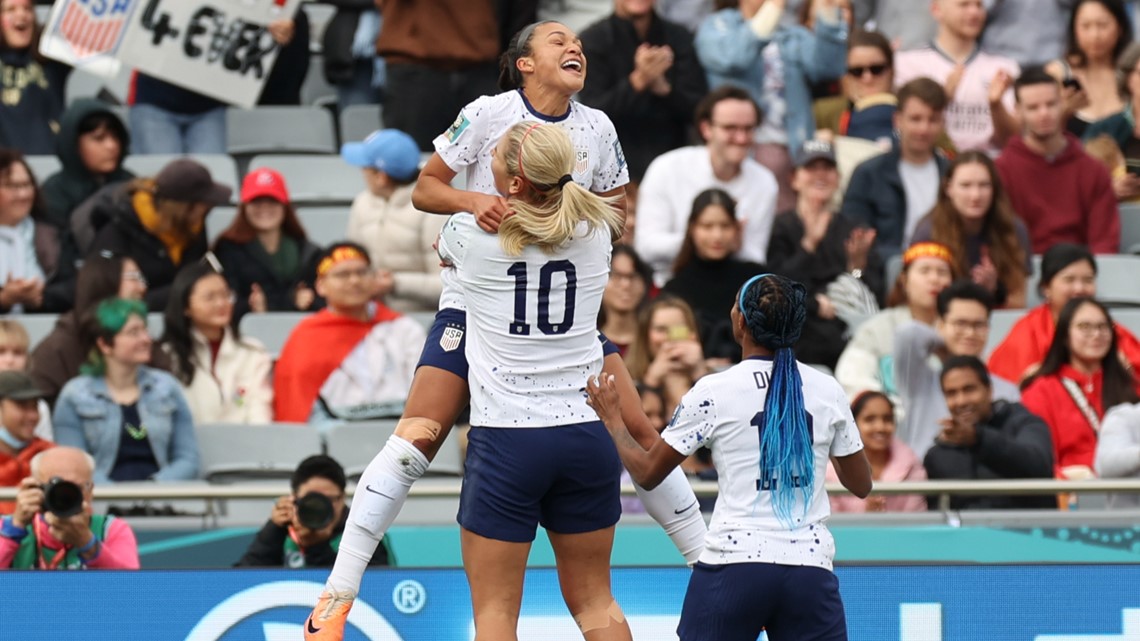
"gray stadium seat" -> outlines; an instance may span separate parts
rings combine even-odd
[[[217,424],[197,426],[196,431],[201,457],[201,469],[203,477],[214,483],[261,479],[288,479],[300,461],[309,456],[322,453],[323,448],[319,432],[313,426],[281,423],[265,425]]]
[[[338,207],[302,207],[297,210],[298,217],[308,236],[310,241],[322,247],[326,247],[331,244],[345,239],[347,230],[349,215],[349,207],[346,205]]]
[[[383,446],[394,431],[398,420],[388,420],[366,421],[345,423],[332,427],[326,434],[327,454],[341,464],[350,478],[358,478],[375,455]],[[438,474],[457,475],[462,474],[462,465],[460,448],[457,439],[453,436],[449,436],[428,469],[427,474]]]
[[[903,259],[901,254],[892,257],[886,261],[884,268],[885,281],[884,282],[888,294],[893,288],[895,282],[902,271],[903,265]]]
[[[49,177],[60,170],[62,166],[57,156],[51,155],[28,155],[25,159],[33,174],[38,184],[42,184]]]
[[[250,109],[229,108],[227,112],[227,149],[229,153],[249,156],[261,153],[300,153],[331,154],[337,152],[334,124],[330,112],[320,107],[310,106],[269,106]]]
[[[1044,302],[1042,297],[1038,289],[1038,283],[1040,278],[1042,257],[1039,254],[1032,256],[1032,267],[1033,271],[1027,281],[1026,308],[1032,308]]]
[[[996,310],[991,314],[989,336],[984,352],[984,358],[988,358],[992,352],[1005,338],[1014,324],[1026,314],[1026,310],[1020,309],[1015,310]]]
[[[324,106],[335,106],[337,101],[337,92],[335,87],[328,82],[323,71],[323,53],[313,53],[310,58],[308,68],[300,90],[300,97],[301,105]]]
[[[239,324],[240,333],[257,339],[265,345],[267,351],[275,357],[279,354],[288,337],[297,323],[310,314],[307,312],[273,312],[269,313],[250,313],[243,316]]]
[[[1096,257],[1097,263],[1097,299],[1110,306],[1140,306],[1140,290],[1135,279],[1140,272],[1140,256],[1124,255],[1101,255]]]
[[[208,241],[211,247],[217,238],[223,231],[229,227],[236,215],[236,207],[232,206],[219,206],[212,209],[206,219],[205,225],[207,233]]]
[[[276,170],[284,177],[293,204],[297,206],[314,205],[322,206],[339,205],[348,205],[366,186],[360,170],[344,162],[339,155],[259,155],[250,160],[249,170],[267,167]]]
[[[29,351],[33,348],[51,332],[59,318],[59,314],[21,314],[17,315],[10,315],[0,316],[0,318],[17,321],[23,326],[29,335]]]
[[[1120,206],[1121,234],[1120,253],[1125,254],[1135,254],[1140,253],[1140,204],[1125,204]]]
[[[239,199],[240,185],[240,180],[236,164],[232,157],[227,154],[195,154],[188,157],[206,167],[214,181],[228,186],[233,189],[231,201],[236,203]],[[124,162],[124,167],[139,176],[152,177],[156,175],[170,162],[184,156],[174,154],[150,154],[146,155],[129,155]]]
[[[361,141],[375,131],[382,128],[382,106],[378,105],[353,105],[348,107],[340,113],[339,118],[341,139],[342,143]]]
[[[1140,336],[1140,309],[1128,308],[1111,310],[1111,312],[1114,322],[1125,327],[1134,335]]]

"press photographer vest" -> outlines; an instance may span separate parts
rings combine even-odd
[[[51,569],[56,557],[61,551],[39,546],[37,531],[34,523],[28,525],[29,533],[22,540],[11,565],[11,569]],[[110,515],[92,515],[90,528],[100,541],[104,541],[106,537],[106,532],[114,517]],[[65,556],[54,569],[82,569],[85,565],[74,548],[64,548],[63,552]],[[39,567],[39,556],[42,552],[44,563],[50,567],[44,568]]]

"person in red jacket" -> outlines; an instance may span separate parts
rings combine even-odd
[[[994,350],[989,359],[988,368],[995,376],[1018,383],[1033,373],[1041,364],[1053,341],[1056,320],[1067,302],[1078,297],[1095,297],[1097,267],[1095,258],[1088,248],[1080,245],[1061,243],[1050,248],[1043,256],[1038,286],[1045,302],[1029,312],[1015,323],[1002,343]],[[1140,367],[1140,341],[1123,326],[1118,324],[1115,329],[1118,350],[1122,358],[1133,368]]]
[[[1109,173],[1105,167],[1083,151],[1080,140],[1064,130],[1060,83],[1039,67],[1026,69],[1015,83],[1016,110],[1023,125],[1023,136],[1011,139],[995,163],[1014,209],[1025,223],[1030,234],[1033,253],[1040,254],[1059,241],[1086,244],[1095,254],[1118,253],[1121,229],[1119,212]]]
[[[54,446],[52,442],[35,436],[34,432],[40,420],[39,403],[43,396],[26,373],[18,371],[0,371],[0,486],[9,487],[17,486],[21,480],[29,475],[31,459],[38,453]],[[16,506],[11,502],[0,502],[0,514],[10,514]]]
[[[1107,410],[1118,404],[1136,402],[1140,382],[1119,357],[1113,321],[1106,308],[1094,299],[1081,297],[1069,301],[1061,312],[1052,344],[1040,369],[1023,385],[1022,404],[1048,423],[1053,440],[1055,473],[1061,478],[1087,478],[1091,476],[1100,424]]]

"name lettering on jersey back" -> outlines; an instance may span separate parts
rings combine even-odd
[[[771,372],[754,372],[753,375],[757,389],[766,389],[770,386]]]

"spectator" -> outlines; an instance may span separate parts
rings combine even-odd
[[[1140,160],[1140,138],[1136,134],[1135,114],[1140,112],[1140,43],[1132,43],[1119,58],[1117,66],[1120,93],[1128,100],[1122,110],[1090,124],[1083,134],[1086,152],[1096,157],[1093,148],[1098,138],[1109,137],[1114,144],[1112,163],[1109,167],[1117,200],[1133,200],[1140,195],[1140,177],[1127,171],[1126,162],[1130,159],[1134,162]]]
[[[362,142],[345,144],[340,153],[347,163],[362,169],[366,188],[352,201],[346,238],[367,248],[378,274],[380,288],[377,293],[389,307],[398,311],[432,311],[437,310],[442,289],[440,259],[433,247],[447,218],[425,214],[412,205],[412,196],[419,174],[419,152],[415,142],[409,135],[394,129],[376,131]]]
[[[299,4],[293,17],[279,17],[269,22],[265,28],[278,48],[276,57],[263,86],[262,92],[258,100],[258,105],[301,105],[302,101],[301,91],[309,71],[311,55],[310,49],[311,37],[308,16]]]
[[[851,410],[861,435],[865,453],[871,465],[872,481],[883,482],[922,481],[928,479],[919,457],[896,435],[894,408],[889,398],[880,392],[865,392],[858,395],[852,403]],[[926,499],[919,495],[894,495],[886,496],[876,494],[863,499],[850,495],[830,495],[832,513],[895,512],[921,512],[927,509]],[[830,462],[827,469],[827,483],[839,483],[839,476]]]
[[[893,48],[901,50],[910,50],[928,45],[936,37],[938,26],[930,9],[930,3],[912,0],[852,0],[855,24],[861,27],[872,25],[891,40]]]
[[[625,357],[626,364],[634,381],[641,385],[661,390],[665,403],[665,416],[671,416],[680,399],[707,370],[699,339],[699,331],[692,309],[682,300],[669,296],[662,296],[651,302],[640,314],[638,332]]]
[[[1063,93],[1063,110],[1067,131],[1082,138],[1090,124],[1120,112],[1126,105],[1122,98],[1121,87],[1128,80],[1119,78],[1115,72],[1116,63],[1132,40],[1131,24],[1122,0],[1076,0],[1069,23],[1067,45],[1064,57],[1046,64],[1045,70],[1059,82],[1067,83]]]
[[[292,493],[281,497],[276,501],[268,521],[257,534],[245,553],[235,566],[240,567],[332,568],[348,518],[345,500],[346,476],[342,466],[336,460],[324,455],[313,455],[301,461],[293,474],[290,482]],[[374,567],[390,565],[390,558],[387,539],[382,539],[368,565]]]
[[[497,59],[502,50],[501,37],[492,0],[438,0],[434,2],[385,2],[376,51],[387,60],[387,79],[384,116],[385,124],[410,134],[423,151],[433,151],[432,140],[443,131],[464,106],[476,98],[496,93]],[[572,50],[579,50],[574,34],[559,30],[562,45]]]
[[[1012,139],[996,162],[1000,176],[1014,209],[1027,225],[1034,254],[1040,254],[1056,243],[1069,242],[1088,245],[1094,253],[1115,253],[1119,248],[1120,220],[1111,180],[1105,167],[1083,151],[1077,138],[1063,129],[1060,84],[1038,67],[1024,71],[1015,84],[1018,114],[1024,125],[1024,135]]]
[[[1119,405],[1107,411],[1103,420],[1096,449],[1095,462],[1095,472],[1102,478],[1140,478],[1140,403]],[[1133,508],[1140,507],[1140,495],[1132,493],[1120,493],[1109,496],[1108,506],[1112,508]]]
[[[206,252],[205,218],[212,207],[230,202],[231,188],[214,182],[205,166],[187,158],[170,161],[154,178],[137,179],[104,194],[104,198],[96,206],[93,216],[107,221],[95,239],[91,252],[108,251],[117,255],[129,255],[135,260],[148,285],[145,299],[148,307],[155,309],[165,309],[171,283],[179,269],[200,259]]]
[[[889,41],[880,32],[856,30],[849,37],[845,72],[841,84],[844,95],[825,98],[816,101],[813,108],[817,135],[823,137],[848,136],[877,142],[888,148],[892,145],[894,137],[894,115],[897,110],[897,100],[893,92],[894,78],[894,52]]]
[[[135,73],[133,81],[129,115],[130,127],[135,139],[135,152],[141,154],[226,154],[226,105],[215,99],[141,73]]]
[[[784,3],[729,0],[718,0],[719,10],[702,23],[695,41],[697,54],[708,75],[709,86],[715,88],[728,84],[743,87],[762,108],[764,116],[755,133],[757,160],[773,172],[780,186],[779,211],[790,207],[796,201],[789,182],[792,168],[791,151],[814,137],[815,124],[811,106],[812,102],[811,85],[839,79],[843,75],[849,14],[840,0],[814,0],[805,12],[804,24],[777,26]]]
[[[693,35],[681,25],[662,19],[655,10],[656,0],[613,0],[614,13],[581,32],[582,47],[591,67],[580,97],[583,103],[606,112],[613,122],[627,158],[631,180],[639,183],[651,161],[661,154],[685,145],[694,108],[707,91],[705,75],[693,49]]]
[[[79,373],[88,351],[81,336],[82,321],[102,299],[114,297],[141,301],[146,291],[146,281],[136,263],[130,258],[108,254],[90,256],[78,272],[75,305],[71,311],[61,315],[50,333],[32,351],[30,359],[30,373],[38,388],[44,391],[46,400],[53,405],[62,387]],[[165,370],[170,366],[157,347],[152,352],[150,366]]]
[[[330,418],[375,418],[400,416],[426,332],[417,322],[393,311],[372,299],[377,288],[375,274],[366,250],[354,243],[337,243],[324,252],[318,262],[316,292],[327,300],[327,308],[300,321],[285,343],[274,370],[274,414],[277,421],[301,423]]]
[[[882,261],[871,251],[875,230],[855,226],[850,220],[836,214],[831,209],[839,178],[834,151],[830,143],[808,140],[797,153],[797,167],[792,183],[799,197],[795,210],[777,215],[768,252],[769,267],[773,272],[797,279],[804,284],[809,295],[805,302],[808,314],[795,352],[801,361],[825,366],[833,369],[859,319],[879,311],[879,302],[885,298]]]
[[[939,193],[938,200],[931,212],[919,221],[913,233],[913,242],[933,241],[947,246],[958,259],[958,271],[989,291],[997,306],[1007,308],[1024,308],[1026,303],[1028,277],[1032,272],[1028,232],[1023,222],[1017,218],[1007,198],[994,162],[984,152],[967,151],[951,161]]]
[[[638,200],[638,233],[634,239],[636,251],[655,269],[655,282],[664,285],[682,244],[691,205],[699,193],[710,188],[721,188],[733,197],[741,211],[746,213],[740,246],[734,255],[741,260],[762,262],[766,254],[776,202],[778,187],[773,174],[751,158],[753,134],[761,118],[760,109],[745,90],[726,85],[709,93],[697,107],[696,120],[704,145],[684,147],[663,154],[651,163],[640,186]]]
[[[924,465],[930,479],[996,480],[1005,479],[1051,478],[1053,460],[1048,428],[1042,420],[1018,403],[993,400],[989,374],[980,360],[972,356],[957,356],[946,361],[940,379],[950,416],[942,420],[942,427],[935,444],[925,456]],[[981,495],[977,496],[952,496],[950,502],[951,510],[976,509],[1048,509],[1056,506],[1055,498],[1047,496],[1012,496]]]
[[[15,512],[0,524],[0,568],[51,570],[107,569],[136,570],[140,568],[138,547],[134,532],[126,522],[113,516],[93,513],[93,490],[95,479],[95,462],[90,454],[71,447],[58,447],[40,453],[31,460],[31,474],[20,483]],[[82,493],[78,514],[66,509],[69,504],[57,505],[57,496],[68,497],[68,489],[77,489]],[[71,484],[71,488],[59,486],[60,481]]]
[[[64,90],[70,68],[63,64],[43,57],[38,51],[41,27],[37,22],[31,0],[1,0],[0,5],[0,87],[3,91],[4,100],[0,104],[0,147],[13,148],[30,155],[46,155],[53,153],[61,114],[64,109]]]
[[[927,214],[937,201],[941,176],[945,174],[947,162],[934,148],[943,127],[943,112],[947,105],[946,95],[941,86],[930,78],[918,78],[904,85],[898,92],[898,110],[893,118],[898,132],[898,141],[890,151],[865,161],[854,170],[844,198],[841,214],[856,223],[869,226],[876,231],[874,248],[884,261],[899,254],[908,243],[919,220]]]
[[[167,373],[144,366],[151,357],[152,340],[146,329],[146,307],[141,301],[106,299],[97,305],[84,328],[92,349],[80,376],[65,384],[57,401],[53,418],[57,443],[81,448],[94,456],[96,461],[94,477],[99,483],[142,480],[173,481],[196,479],[199,472],[199,455],[192,416],[176,379]]]
[[[766,271],[762,264],[737,259],[732,256],[733,249],[740,244],[740,222],[737,216],[736,203],[724,190],[714,188],[702,192],[694,199],[685,237],[673,268],[674,275],[664,287],[663,292],[680,298],[690,306],[697,320],[703,352],[706,358],[719,359],[728,364],[739,355],[739,347],[734,339],[731,321],[724,315],[724,310],[730,308],[741,286],[751,277]]]
[[[234,295],[224,277],[206,263],[187,266],[176,276],[165,312],[162,346],[170,358],[173,372],[180,383],[194,421],[198,425],[215,423],[236,424],[266,424],[272,421],[273,391],[271,381],[272,360],[262,344],[254,339],[241,336],[233,325]]]
[[[376,54],[376,42],[381,26],[381,15],[376,9],[375,0],[326,0],[325,4],[335,6],[335,13],[326,25],[322,38],[322,61],[325,80],[336,89],[338,109],[342,112],[349,106],[361,104],[376,104],[382,102],[385,73],[384,60]]]
[[[47,222],[43,200],[33,174],[25,159],[18,151],[0,148],[0,312],[8,313],[25,312],[60,312],[70,308],[74,294],[73,289],[74,267],[66,262],[60,251],[60,229]]]
[[[1024,66],[1043,64],[1062,56],[1065,45],[1065,30],[1075,0],[999,0],[986,3],[988,19],[982,37],[982,48],[994,54],[1009,58]]]
[[[610,276],[603,294],[599,323],[599,329],[619,351],[622,356],[626,355],[637,334],[639,313],[648,301],[648,295],[652,287],[652,270],[629,245],[616,245],[612,251]]]
[[[28,371],[28,358],[30,338],[25,328],[16,320],[0,318],[0,373],[11,371],[18,372],[22,374]],[[38,398],[37,409],[39,413],[39,421],[35,426],[34,436],[47,440],[52,440],[53,434],[50,408],[44,400],[45,394],[41,393]],[[32,387],[39,389],[33,382]],[[4,513],[4,509],[0,509],[0,514]]]
[[[1019,73],[1019,66],[1012,60],[980,50],[979,41],[985,22],[986,10],[982,0],[931,0],[931,11],[939,26],[936,38],[925,48],[898,53],[895,66],[895,81],[900,86],[917,77],[929,77],[943,85],[948,102],[945,111],[945,129],[959,151],[982,150],[995,155],[1008,138],[1017,133],[1017,127],[1008,114],[1015,104],[1008,88]]]
[[[38,453],[54,446],[52,442],[36,435],[41,420],[40,409],[43,393],[36,388],[28,375],[18,370],[0,370],[0,487],[14,487],[30,474],[31,459]],[[16,507],[15,503],[0,500],[0,514],[11,514]]]
[[[937,296],[956,276],[956,262],[949,249],[936,243],[927,242],[913,245],[903,254],[903,268],[887,300],[888,307],[859,326],[841,355],[835,369],[836,377],[851,399],[864,390],[885,392],[896,406],[897,420],[903,421],[908,408],[903,405],[895,378],[893,359],[895,334],[902,325],[913,320],[932,326],[937,316]]]
[[[130,136],[122,120],[102,101],[84,98],[73,102],[64,112],[56,145],[56,152],[62,168],[44,181],[42,189],[47,209],[47,221],[59,228],[61,236],[68,239],[68,251],[74,253],[71,259],[82,258],[87,247],[71,240],[72,230],[79,225],[73,224],[73,218],[79,206],[104,186],[124,182],[135,176],[122,165],[129,152]],[[87,231],[88,240],[92,232]]]
[[[250,312],[303,311],[313,309],[315,298],[311,279],[315,261],[322,248],[309,241],[290,199],[286,183],[280,173],[268,168],[259,168],[246,175],[241,190],[241,202],[234,220],[215,242],[213,250],[223,269],[223,274],[236,296],[235,320]]]
[[[1058,319],[1053,341],[1039,369],[1024,382],[1022,399],[1025,407],[1043,419],[1050,428],[1057,477],[1083,479],[1092,475],[1098,433],[1107,410],[1122,403],[1136,403],[1140,382],[1119,357],[1114,324],[1106,308],[1092,298],[1074,298],[1065,305]]]
[[[1045,302],[1032,310],[1014,324],[1004,341],[991,353],[988,366],[995,375],[1019,383],[1039,367],[1053,343],[1056,322],[1066,304],[1072,299],[1082,297],[1095,297],[1097,268],[1094,256],[1083,246],[1061,243],[1049,249],[1043,257],[1038,287]],[[1140,366],[1140,342],[1124,326],[1117,324],[1115,328],[1117,345],[1125,361],[1135,367]]]
[[[1135,202],[1140,196],[1140,178],[1128,171],[1128,165],[1119,145],[1109,134],[1101,133],[1083,141],[1085,152],[1107,168],[1112,181],[1114,192],[1119,202]],[[1125,224],[1122,213],[1122,226]]]
[[[904,323],[898,330],[894,342],[894,369],[897,388],[907,410],[907,417],[900,436],[921,458],[932,445],[939,430],[939,421],[946,416],[947,409],[938,378],[942,361],[954,356],[981,356],[987,343],[990,316],[993,306],[993,298],[983,287],[967,280],[959,280],[942,290],[937,297],[938,318],[933,327],[921,322]],[[1017,384],[991,375],[995,399],[1017,402],[1020,398]]]

